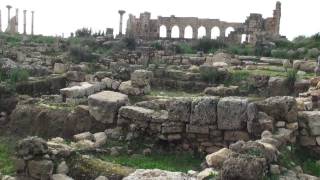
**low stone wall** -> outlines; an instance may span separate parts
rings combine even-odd
[[[183,144],[184,147],[191,147],[199,148],[207,152],[213,152],[219,149],[239,140],[257,139],[264,130],[277,131],[288,134],[292,138],[291,142],[295,142],[294,135],[298,127],[297,118],[296,103],[294,98],[290,97],[273,97],[260,102],[254,102],[250,103],[248,99],[237,97],[228,97],[220,99],[216,97],[202,97],[194,99],[179,99],[171,100],[159,103],[153,102],[138,103],[136,106],[124,106],[119,109],[117,122],[117,126],[122,128],[126,133],[126,138],[129,140],[135,138],[152,137],[154,139]],[[277,126],[278,122],[283,122],[284,126]],[[275,111],[271,110],[276,106],[279,108]]]

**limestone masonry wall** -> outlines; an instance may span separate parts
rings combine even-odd
[[[211,38],[212,28],[217,27],[219,30],[219,39],[229,42],[237,43],[241,43],[241,37],[243,34],[247,36],[245,41],[254,44],[258,40],[262,38],[267,39],[276,39],[280,37],[279,35],[281,12],[281,3],[277,1],[276,8],[273,13],[273,17],[265,18],[260,14],[251,13],[244,23],[232,22],[228,22],[222,21],[218,19],[203,19],[195,17],[176,17],[173,15],[169,17],[164,17],[160,16],[156,19],[151,19],[151,13],[147,12],[141,13],[139,18],[136,18],[134,15],[130,14],[127,23],[126,36],[144,39],[160,39],[160,27],[165,27],[165,31],[166,37],[170,39],[172,35],[172,30],[174,27],[178,27],[179,34],[178,38],[182,39],[185,38],[185,29],[190,26],[192,30],[192,39],[198,39],[198,30],[200,27],[204,27],[206,32],[205,36],[208,38]],[[230,27],[234,28],[234,31],[230,35],[226,35],[226,30]]]

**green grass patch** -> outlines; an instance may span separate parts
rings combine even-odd
[[[179,171],[186,172],[191,169],[198,170],[201,163],[201,158],[188,153],[170,154],[162,154],[154,153],[149,156],[139,155],[132,155],[134,156],[127,155],[123,155],[115,157],[113,156],[105,156],[101,157],[102,160],[111,162],[119,164],[130,167],[144,169],[154,169],[154,168],[171,171]]]
[[[14,173],[14,166],[12,158],[14,154],[13,155],[14,150],[14,146],[12,143],[12,141],[3,137],[0,137],[0,171],[1,173],[6,175],[10,175]],[[13,142],[15,142],[14,140]]]
[[[320,177],[320,164],[316,161],[320,159],[320,158],[314,155],[308,151],[297,146],[287,146],[287,147],[280,150],[281,153],[279,161],[280,165],[281,165],[289,169],[291,169],[297,166],[301,166],[304,172],[305,173],[310,174],[314,176]]]

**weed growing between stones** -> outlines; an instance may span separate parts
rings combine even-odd
[[[12,144],[8,143],[10,142],[10,140],[3,137],[0,137],[0,172],[4,174],[8,174],[9,175],[14,173],[14,165],[12,160],[13,152],[13,148]]]
[[[310,152],[298,146],[292,145],[282,149],[281,151],[280,160],[279,159],[280,165],[281,165],[289,169],[293,169],[297,166],[301,166],[304,172],[315,176],[320,176],[320,168],[319,157],[314,155]]]

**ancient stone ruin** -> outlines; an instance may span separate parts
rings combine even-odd
[[[219,33],[218,39],[232,43],[240,43],[243,34],[245,37],[245,41],[251,44],[255,44],[259,39],[277,40],[280,36],[279,32],[280,28],[281,10],[281,3],[277,1],[276,8],[273,13],[273,17],[263,18],[261,14],[252,13],[247,17],[246,21],[242,23],[232,22],[228,22],[222,21],[218,19],[202,19],[195,17],[177,17],[173,15],[169,17],[164,17],[160,16],[156,19],[151,19],[151,13],[147,12],[141,13],[139,18],[136,18],[134,15],[130,14],[127,23],[126,36],[131,37],[144,39],[149,40],[160,39],[160,30],[161,28],[165,29],[165,37],[169,39],[174,37],[171,37],[173,28],[177,28],[179,32],[179,36],[174,38],[185,39],[185,30],[191,27],[192,31],[192,39],[198,39],[198,32],[199,28],[204,27],[205,29],[205,37],[211,39],[212,37],[211,33],[213,32],[214,28],[217,28]],[[233,28],[233,32],[228,35],[226,33],[227,28]]]
[[[263,19],[261,14],[251,14],[244,23],[228,23],[220,20],[176,17],[161,17],[152,20],[149,13],[143,13],[139,19],[130,15],[126,35],[122,31],[124,10],[120,10],[119,35],[113,39],[113,29],[108,28],[105,34],[92,34],[91,30],[83,28],[69,38],[34,35],[30,36],[26,35],[26,11],[24,11],[23,35],[16,33],[16,17],[11,18],[10,32],[0,34],[0,180],[184,180],[262,180],[266,179],[293,180],[318,180],[320,167],[320,52],[316,36],[303,41],[303,47],[295,42],[284,41],[294,47],[300,47],[285,52],[290,55],[299,53],[306,56],[292,56],[277,58],[272,55],[281,48],[276,42],[280,36],[279,32],[281,11],[281,5],[278,1],[272,18]],[[228,43],[240,48],[250,44],[254,54],[258,48],[270,51],[267,57],[262,54],[245,55],[228,49]],[[206,36],[210,38],[211,28],[217,26],[220,30],[220,41],[206,39],[197,40],[197,30],[202,25],[207,31]],[[197,47],[203,40],[208,44],[223,43],[221,47],[207,51]],[[191,41],[181,40],[188,24],[194,31]],[[174,25],[180,26],[180,38],[175,39],[170,36]],[[168,38],[164,39],[160,38],[160,28],[163,24],[167,27]],[[268,40],[267,47],[253,47],[260,38]],[[227,37],[225,33],[228,26],[233,26],[236,30]],[[245,44],[238,45],[240,38],[244,33],[247,37]],[[183,47],[190,51],[182,52]]]

